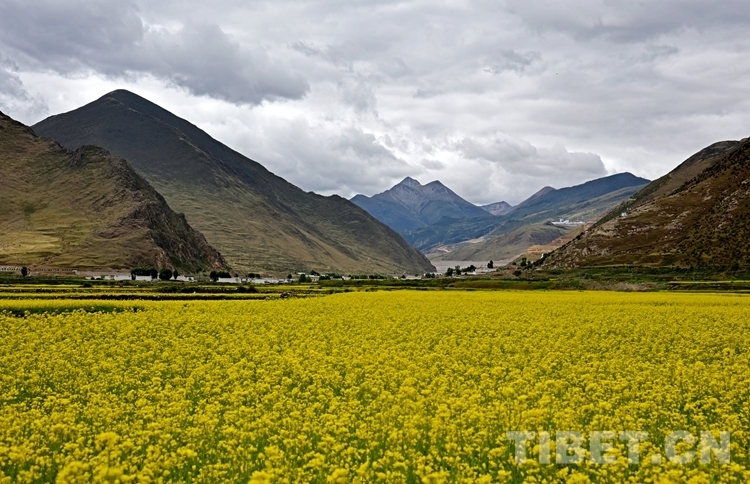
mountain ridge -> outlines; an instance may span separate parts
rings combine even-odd
[[[232,266],[240,270],[278,272],[311,269],[346,272],[418,273],[433,270],[432,266],[423,255],[411,247],[394,231],[376,220],[363,210],[341,197],[326,197],[306,192],[275,175],[261,165],[217,141],[188,121],[135,94],[122,90],[116,90],[76,110],[50,117],[32,127],[36,132],[56,140],[70,149],[85,144],[96,144],[127,160],[150,183],[222,252]]]
[[[514,207],[508,203],[504,201],[497,202],[481,206],[479,207],[483,209],[492,215],[498,216],[508,214]]]
[[[499,236],[523,226],[557,220],[561,218],[569,218],[573,220],[592,221],[605,214],[612,208],[631,196],[647,184],[648,180],[626,173],[604,177],[573,186],[559,189],[545,187],[515,207],[509,213],[499,216],[486,215],[482,217],[465,219],[445,218],[431,225],[414,230],[405,236],[409,243],[427,252],[436,247],[453,245],[486,236]]]
[[[544,267],[557,268],[618,265],[694,267],[729,267],[736,265],[750,266],[750,249],[747,242],[750,236],[750,139],[715,143],[693,155],[668,174],[656,180],[612,211],[591,229],[554,252],[544,261]]]
[[[166,267],[195,272],[213,269],[229,269],[223,258],[204,238],[188,224],[184,216],[171,210],[164,198],[125,161],[96,146],[85,145],[72,152],[51,140],[38,137],[32,129],[0,113],[0,204],[4,209],[0,215],[0,263],[42,264],[46,266],[76,269],[128,269],[140,266]]]
[[[487,215],[487,212],[462,198],[438,180],[423,185],[411,177],[406,177],[402,181],[385,191],[372,196],[358,195],[352,197],[351,201],[367,211],[376,218],[403,235],[415,229],[429,225],[445,217],[473,217]]]

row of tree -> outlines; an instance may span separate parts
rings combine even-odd
[[[168,268],[165,268],[160,271],[154,268],[136,268],[131,270],[131,276],[132,280],[135,280],[137,276],[150,276],[152,280],[158,279],[157,277],[161,280],[167,281],[173,279],[173,277],[176,281],[179,276],[178,270],[172,270]]]
[[[462,268],[458,265],[453,268],[448,268],[445,274],[448,278],[454,275],[458,276],[458,275],[475,272],[477,268],[473,264],[467,267]]]

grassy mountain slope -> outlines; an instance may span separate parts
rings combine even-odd
[[[408,177],[387,191],[369,197],[359,194],[350,200],[367,211],[376,218],[390,227],[402,234],[409,232],[436,222],[446,217],[453,218],[465,218],[487,216],[487,211],[470,203],[459,196],[440,182],[434,181],[422,186],[417,180]]]
[[[622,173],[590,181],[580,185],[554,190],[550,190],[540,196],[535,196],[515,207],[509,215],[516,219],[547,217],[551,218],[560,217],[570,218],[580,214],[600,215],[609,211],[612,207],[611,205],[604,210],[600,207],[610,204],[612,197],[619,198],[625,193],[630,192],[626,197],[648,184],[649,180],[637,177],[629,173]]]
[[[604,221],[553,253],[545,263],[544,267],[562,267],[626,265],[696,267],[730,267],[736,264],[744,266],[750,265],[750,172],[750,139],[739,142],[724,142],[715,144],[693,156],[669,174],[655,181],[607,216]]]
[[[510,232],[522,226],[541,223],[562,218],[584,221],[591,221],[600,217],[644,187],[648,181],[626,173],[606,177],[575,186],[557,190],[547,187],[515,207],[510,213],[499,217],[489,216],[466,219],[444,219],[431,225],[404,235],[411,244],[425,251],[444,245],[450,245],[482,237],[499,236]]]
[[[124,158],[165,197],[172,207],[184,213],[192,225],[205,234],[210,243],[220,249],[230,264],[237,270],[284,272],[311,269],[356,272],[414,273],[432,270],[432,266],[423,255],[411,247],[396,233],[347,200],[337,196],[325,197],[306,192],[271,173],[262,166],[225,146],[195,126],[129,91],[118,90],[74,111],[48,118],[34,126],[35,132],[54,139],[70,149],[89,143],[99,145]]]
[[[205,238],[190,227],[183,216],[173,212],[162,197],[124,161],[97,147],[87,145],[72,153],[51,140],[37,137],[29,128],[0,113],[0,248],[0,264],[18,264],[73,268],[112,268],[121,269],[145,266],[178,268],[184,271],[195,271],[228,268],[221,255],[206,242]]]
[[[502,235],[490,237],[484,240],[464,242],[453,246],[446,247],[427,255],[433,260],[449,260],[462,261],[493,260],[498,261],[513,258],[523,253],[530,247],[536,245],[545,245],[567,234],[571,229],[570,227],[553,225],[549,224],[535,224],[525,225]]]

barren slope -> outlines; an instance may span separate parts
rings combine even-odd
[[[740,142],[725,142],[714,144],[690,158],[671,173],[655,181],[609,215],[603,222],[553,253],[543,267],[563,267],[617,265],[636,265],[694,267],[700,266],[727,267],[750,264],[750,141],[746,139]]]
[[[207,243],[204,237],[189,226],[184,217],[173,212],[162,197],[124,161],[97,147],[85,146],[72,153],[51,140],[37,137],[29,128],[0,113],[0,264],[18,264],[73,268],[108,268],[125,269],[139,266],[170,267],[192,272],[204,270],[228,268],[221,255]]]

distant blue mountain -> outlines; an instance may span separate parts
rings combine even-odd
[[[590,181],[580,185],[559,189],[545,187],[503,215],[497,216],[486,214],[482,217],[466,217],[444,218],[436,222],[419,228],[403,235],[410,244],[424,251],[443,245],[453,244],[482,237],[502,235],[525,225],[548,222],[562,218],[579,221],[594,221],[647,185],[649,181],[626,172]]]
[[[365,210],[377,219],[403,235],[419,228],[427,226],[447,217],[452,218],[467,218],[487,216],[488,212],[472,204],[459,196],[440,182],[436,181],[423,185],[413,178],[407,177],[389,190],[370,197],[362,195],[357,195],[350,200]]]

